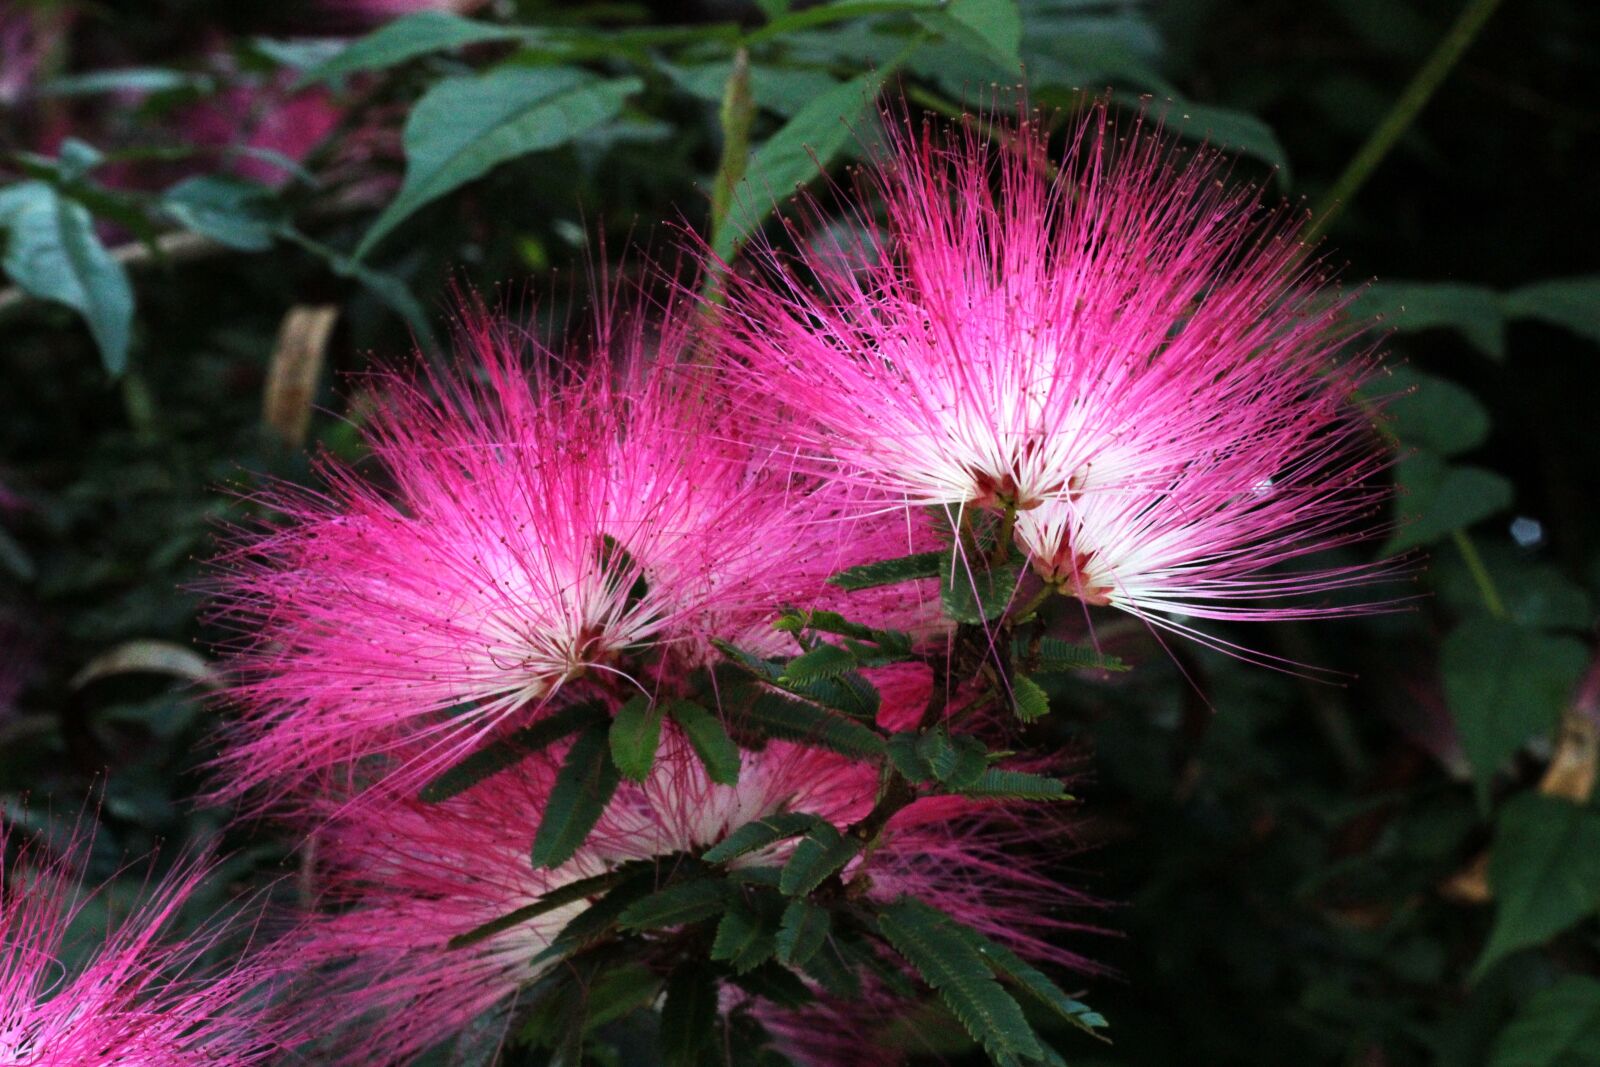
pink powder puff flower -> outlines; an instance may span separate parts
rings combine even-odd
[[[943,137],[900,124],[867,181],[885,205],[887,225],[869,223],[851,266],[829,247],[803,247],[795,262],[769,247],[755,249],[756,269],[730,281],[725,343],[730,368],[789,402],[800,447],[836,478],[909,505],[986,509],[1014,517],[1014,538],[1040,578],[1088,604],[1113,605],[1150,623],[1216,644],[1183,621],[1305,618],[1371,609],[1319,602],[1282,607],[1277,598],[1325,594],[1384,576],[1388,565],[1322,566],[1287,573],[1278,565],[1366,538],[1382,489],[1372,483],[1389,461],[1348,397],[1375,369],[1371,353],[1337,360],[1351,333],[1288,214],[1261,209],[1258,189],[1229,187],[1221,158],[1205,149],[1185,159],[1141,118],[1119,133],[1098,105],[1077,130],[1057,172],[1048,168],[1048,135],[1030,121],[1000,130],[1001,149],[978,130]]]
[[[365,434],[391,487],[383,488],[351,469],[329,466],[327,495],[283,488],[266,501],[293,519],[289,527],[248,540],[226,561],[222,611],[245,636],[234,664],[242,721],[222,762],[222,794],[234,798],[259,785],[296,789],[308,778],[405,745],[412,755],[393,769],[392,787],[414,789],[512,717],[525,718],[574,693],[607,697],[657,690],[673,677],[714,657],[713,636],[772,652],[788,639],[769,626],[781,604],[809,607],[828,592],[824,582],[844,564],[905,552],[905,527],[838,526],[836,495],[789,470],[790,459],[747,437],[741,406],[716,389],[707,370],[682,363],[694,344],[688,320],[671,317],[659,339],[639,319],[601,324],[600,351],[620,350],[619,359],[580,369],[539,351],[529,360],[510,329],[478,319],[467,328],[470,351],[460,373],[381,377],[386,396]]]
[[[85,892],[74,870],[88,853],[87,841],[78,840],[61,855],[51,859],[24,845],[0,877],[0,1062],[25,1067],[94,1067],[135,1064],[168,1067],[243,1067],[275,1061],[285,1050],[282,1031],[263,1023],[267,988],[283,968],[269,953],[252,953],[215,967],[204,964],[231,928],[218,922],[195,933],[178,934],[178,914],[211,872],[211,864],[197,858],[179,863],[83,962],[74,962],[68,933],[100,890]],[[0,832],[0,853],[6,853],[5,832]]]
[[[556,771],[554,759],[533,757],[447,802],[430,807],[403,797],[388,803],[349,806],[349,816],[329,825],[318,852],[329,857],[327,893],[335,913],[306,925],[296,956],[319,969],[307,991],[332,1021],[380,1017],[385,1025],[332,1038],[337,1063],[401,1063],[464,1030],[504,1035],[519,992],[553,964],[534,959],[588,903],[567,903],[474,943],[451,949],[449,941],[534,902],[552,889],[635,860],[653,860],[702,851],[745,823],[782,811],[809,812],[843,828],[872,810],[878,787],[875,769],[827,752],[773,741],[760,752],[746,753],[738,785],[713,784],[683,738],[669,723],[653,771],[642,785],[624,781],[597,825],[571,860],[553,870],[532,870],[529,850]],[[1062,832],[1049,819],[942,796],[915,802],[892,819],[876,847],[844,870],[849,890],[887,901],[908,893],[952,913],[1032,958],[1083,968],[1083,960],[1053,943],[1060,931],[1078,927],[1061,916],[1062,907],[1083,902],[1044,872],[1040,858],[1051,835]],[[794,842],[784,842],[731,862],[738,865],[782,863]]]

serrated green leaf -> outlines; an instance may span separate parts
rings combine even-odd
[[[1050,703],[1048,695],[1044,689],[1026,675],[1015,673],[1011,679],[1014,708],[1018,718],[1025,722],[1032,722],[1049,713]]]
[[[28,181],[0,190],[0,230],[7,231],[0,266],[20,288],[38,299],[64,304],[78,312],[87,324],[108,374],[119,375],[126,368],[134,311],[134,295],[125,270],[99,240],[90,211],[75,200],[63,196],[45,181]]]
[[[1600,902],[1600,811],[1531,791],[1511,799],[1500,812],[1490,854],[1489,881],[1496,898],[1496,916],[1489,938],[1473,972],[1477,978],[1511,952],[1543,943],[1595,911]]]
[[[980,779],[988,768],[988,752],[982,742],[968,735],[951,735],[942,727],[935,727],[919,736],[916,743],[918,755],[925,760],[935,779],[953,789],[969,788]]]
[[[1047,976],[1007,948],[966,924],[952,923],[985,960],[997,975],[1016,984],[1073,1026],[1099,1037],[1098,1031],[1108,1026],[1104,1017],[1065,993]]]
[[[619,916],[619,924],[627,929],[643,930],[683,926],[713,918],[721,913],[729,898],[731,887],[722,878],[702,878],[667,886],[629,905]]]
[[[368,35],[353,42],[305,75],[302,84],[331,80],[353,73],[384,69],[430,53],[445,51],[483,42],[514,40],[525,36],[525,31],[471,20],[445,12],[429,10],[416,12],[391,21]]]
[[[814,890],[827,878],[845,866],[860,850],[863,844],[857,838],[845,835],[830,823],[824,822],[811,830],[799,841],[782,870],[779,887],[786,896],[801,896]]]
[[[511,767],[525,758],[587,726],[603,722],[604,707],[596,702],[583,702],[551,713],[532,724],[490,742],[432,780],[421,791],[418,798],[425,803],[439,803],[461,793],[494,774]]]
[[[707,863],[721,863],[758,850],[785,839],[802,835],[827,823],[819,816],[801,811],[774,814],[739,826],[720,842],[708,849],[702,857]]]
[[[874,722],[882,700],[878,690],[859,672],[850,670],[833,677],[820,677],[807,682],[784,683],[783,688],[810,701],[868,723]]]
[[[762,914],[738,898],[733,898],[729,903],[718,926],[711,951],[711,959],[728,962],[737,973],[746,973],[771,958],[776,948],[774,930]]]
[[[680,700],[668,704],[667,712],[679,726],[706,770],[711,781],[724,785],[737,785],[741,765],[738,749],[715,714],[697,703]]]
[[[591,1030],[651,1004],[662,986],[662,979],[648,968],[639,963],[625,963],[608,969],[585,987],[587,1015],[584,1029]]]
[[[828,910],[803,899],[796,899],[789,902],[783,914],[775,941],[775,946],[779,961],[789,966],[803,966],[809,962],[826,941],[831,929],[831,916]]]
[[[714,1031],[717,1012],[717,983],[714,971],[704,963],[692,961],[679,966],[668,978],[661,1016],[660,1036],[661,1048],[667,1067],[701,1067],[705,1061],[703,1057]]]
[[[879,927],[888,941],[941,998],[968,1031],[993,1059],[1009,1062],[1044,1057],[1044,1051],[1016,1001],[994,980],[989,964],[947,916],[918,902],[904,899],[883,909],[879,916]]]
[[[1402,523],[1382,551],[1389,554],[1432,543],[1458,529],[1464,529],[1509,507],[1513,498],[1512,484],[1500,474],[1477,467],[1451,464],[1431,453],[1419,452],[1400,461],[1396,477],[1403,494],[1396,500]]]
[[[1504,620],[1478,616],[1467,620],[1445,639],[1439,660],[1446,696],[1482,798],[1486,798],[1488,783],[1505,761],[1533,735],[1551,731],[1588,658],[1582,643],[1573,638],[1539,633]]]
[[[513,158],[562,145],[617,116],[628,98],[643,89],[643,83],[633,76],[603,81],[577,68],[545,67],[505,67],[482,75],[447,78],[434,84],[413,108],[404,131],[406,170],[400,191],[371,226],[355,251],[355,259],[363,259],[379,241],[418,209]]]
[[[635,694],[619,708],[610,726],[609,739],[613,762],[624,777],[637,782],[644,782],[653,768],[661,733],[662,708],[645,694]]]
[[[1586,975],[1567,975],[1554,984],[1535,993],[1524,1003],[1515,1018],[1500,1032],[1486,1067],[1589,1067],[1600,1062],[1600,981]]]
[[[844,957],[838,938],[833,938],[825,941],[820,948],[801,967],[805,974],[830,995],[848,1000],[860,996],[862,989],[861,978],[852,963]]]
[[[456,949],[472,945],[541,915],[592,896],[601,895],[627,876],[627,872],[621,868],[567,883],[544,894],[537,900],[481,925],[466,933],[453,937],[449,942],[449,948]]]
[[[1029,673],[1048,674],[1088,670],[1125,671],[1129,669],[1128,665],[1118,657],[1103,654],[1090,646],[1074,644],[1057,638],[1045,636],[1033,641],[1019,639],[1013,642],[1013,656]]]
[[[1070,799],[1063,782],[1056,778],[1030,773],[989,767],[972,785],[956,791],[966,796],[977,797],[1037,800],[1059,800]]]
[[[1012,562],[990,567],[979,561],[978,567],[970,567],[958,554],[953,558],[946,556],[940,580],[941,604],[946,615],[959,623],[980,624],[999,618],[1012,601],[1021,576],[1021,564]]]
[[[919,745],[920,735],[915,732],[898,732],[889,737],[887,743],[887,752],[890,762],[901,775],[914,784],[921,784],[933,780],[934,775],[933,770],[927,759],[922,755]]]
[[[553,868],[567,861],[584,841],[608,804],[620,781],[620,775],[611,758],[608,727],[601,723],[584,728],[568,752],[551,791],[533,843],[531,858],[534,868]]]
[[[870,728],[846,716],[803,700],[760,689],[742,710],[738,727],[752,730],[762,735],[829,750],[854,758],[863,759],[882,755],[886,749],[883,738]]]
[[[851,567],[831,577],[829,583],[847,591],[856,591],[915,580],[940,577],[945,554],[941,552],[924,552],[894,559]]]
[[[793,659],[783,669],[778,681],[786,685],[802,685],[824,679],[833,679],[855,668],[857,664],[854,656],[840,646],[824,643]]]

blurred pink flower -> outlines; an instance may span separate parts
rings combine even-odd
[[[402,1061],[468,1027],[491,1037],[502,1032],[519,991],[556,963],[537,958],[590,901],[568,903],[458,948],[448,942],[537,900],[552,889],[641,859],[671,863],[704,850],[749,821],[785,811],[817,814],[843,829],[874,806],[879,782],[874,768],[829,753],[776,741],[744,756],[737,786],[713,784],[683,738],[669,723],[651,776],[641,785],[624,781],[591,835],[570,861],[552,870],[532,870],[528,854],[556,772],[553,758],[533,757],[445,803],[430,806],[402,798],[389,804],[355,805],[323,837],[331,915],[307,924],[296,956],[318,970],[306,994],[332,1022],[370,1016],[386,1020],[376,1033],[362,1028],[332,1042],[343,1063]],[[958,798],[918,800],[891,820],[876,846],[844,868],[845,891],[887,901],[908,893],[953,913],[1032,958],[1083,967],[1083,961],[1058,944],[1060,931],[1077,927],[1061,916],[1064,906],[1083,902],[1043,870],[1044,843],[1062,829],[1038,809],[1009,811]],[[742,867],[780,864],[795,846],[790,840],[729,862]],[[653,960],[645,950],[637,962],[669,968],[672,958]]]
[[[1285,573],[1278,565],[1371,537],[1387,457],[1348,396],[1375,368],[1371,354],[1338,359],[1352,335],[1287,213],[1262,210],[1256,189],[1229,187],[1221,158],[1204,150],[1187,159],[1139,118],[1118,132],[1102,106],[1091,109],[1054,172],[1046,133],[1029,121],[1002,129],[998,148],[981,128],[941,136],[890,121],[890,150],[868,168],[868,182],[887,207],[886,226],[858,219],[868,234],[847,258],[823,241],[802,247],[797,260],[758,245],[755,270],[734,276],[724,322],[728,368],[798,412],[790,426],[804,452],[833,477],[907,504],[1014,511],[1016,541],[1042,579],[1089,604],[1110,604],[1152,624],[1234,650],[1186,620],[1292,619],[1369,610],[1320,598],[1390,573],[1390,565],[1317,565]]]
[[[26,1067],[104,1067],[135,1064],[168,1067],[241,1067],[273,1061],[285,1048],[263,1020],[265,988],[279,972],[281,961],[253,953],[214,967],[203,962],[221,944],[228,925],[218,923],[191,934],[178,934],[178,915],[211,871],[208,863],[193,859],[177,865],[83,962],[75,962],[68,932],[99,890],[85,893],[74,870],[88,852],[87,842],[79,840],[63,855],[52,859],[25,845],[14,854],[0,847],[12,862],[0,876],[0,1062]]]
[[[385,398],[365,433],[391,489],[351,469],[328,466],[326,495],[284,487],[266,501],[293,519],[289,527],[248,538],[225,562],[221,611],[243,636],[234,664],[242,720],[220,765],[223,794],[234,798],[257,786],[300,787],[304,778],[403,746],[414,755],[394,772],[394,788],[413,789],[514,715],[525,718],[577,684],[602,695],[659,690],[714,656],[713,636],[769,652],[789,640],[769,626],[780,605],[810,606],[833,594],[823,583],[844,564],[906,552],[906,527],[861,521],[841,530],[836,495],[790,469],[793,460],[748,436],[744,403],[720,390],[708,369],[683,362],[695,351],[689,320],[670,318],[661,337],[634,319],[601,326],[600,362],[568,364],[514,336],[513,328],[478,320],[468,327],[470,350],[458,372],[382,376]]]

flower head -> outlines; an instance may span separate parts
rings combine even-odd
[[[179,914],[211,870],[207,863],[192,860],[178,865],[85,961],[74,963],[68,933],[94,895],[83,891],[74,869],[88,851],[81,841],[64,855],[46,860],[25,846],[0,881],[0,1063],[22,1067],[106,1067],[117,1065],[239,1067],[270,1062],[284,1051],[283,1032],[263,1022],[264,988],[282,969],[282,960],[256,952],[216,968],[201,963],[218,946],[227,928],[224,923],[183,937],[175,932]]]
[[[873,809],[878,785],[874,768],[822,751],[775,741],[745,757],[739,782],[732,786],[713,783],[681,734],[668,724],[653,772],[642,784],[624,781],[587,840],[570,860],[551,870],[532,870],[528,853],[555,777],[555,760],[535,756],[445,803],[429,806],[407,799],[350,807],[348,816],[330,824],[319,852],[328,857],[327,882],[335,913],[307,925],[299,949],[300,958],[320,967],[312,993],[335,1019],[384,1018],[376,1049],[370,1031],[348,1037],[341,1062],[400,1061],[478,1023],[493,1041],[522,990],[556,963],[538,958],[567,923],[591,906],[587,899],[565,904],[458,947],[449,943],[534,902],[552,889],[638,861],[656,861],[660,878],[744,824],[780,812],[811,812],[843,828]],[[1035,958],[1077,961],[1047,938],[1071,924],[1059,917],[1060,907],[1078,900],[1034,866],[1043,824],[1010,817],[954,797],[919,800],[891,820],[877,847],[845,869],[845,882],[874,899],[891,900],[906,892],[945,908]],[[795,846],[790,840],[733,861],[734,865],[779,864]],[[654,960],[646,948],[639,960],[649,966],[671,967],[671,957]]]
[[[1381,490],[1370,483],[1387,462],[1349,398],[1373,367],[1369,356],[1337,360],[1351,333],[1287,214],[1262,210],[1256,189],[1229,187],[1218,157],[1204,150],[1186,159],[1141,120],[1118,136],[1099,106],[1080,125],[1058,170],[1050,165],[1047,135],[1028,121],[1002,131],[996,148],[978,131],[946,136],[899,129],[869,174],[887,217],[845,263],[834,248],[802,248],[797,263],[758,249],[758,268],[731,281],[725,338],[730,368],[789,400],[802,448],[835,477],[906,504],[1001,513],[1039,578],[1090,604],[1110,604],[1161,626],[1191,632],[1177,616],[1226,619],[1301,617],[1351,609],[1323,605],[1264,606],[1282,595],[1316,595],[1376,577],[1378,565],[1279,572],[1278,564],[1359,539]]]
[[[769,625],[781,604],[811,607],[841,564],[893,553],[894,530],[857,524],[857,536],[839,536],[836,493],[791,471],[789,458],[746,433],[744,407],[716,389],[708,373],[679,361],[691,344],[686,324],[670,322],[658,339],[642,325],[613,323],[595,365],[568,369],[546,352],[529,360],[509,329],[480,322],[470,328],[471,356],[457,373],[380,379],[387,395],[366,432],[387,486],[345,468],[330,468],[326,496],[285,489],[271,500],[293,523],[246,542],[232,557],[224,588],[224,612],[248,637],[235,663],[243,721],[224,760],[230,795],[260,784],[287,783],[405,746],[412,755],[392,784],[409,787],[451,762],[498,725],[578,694],[603,697],[660,689],[713,655],[713,636],[760,648],[782,638]],[[439,739],[434,747],[416,747],[419,733]]]

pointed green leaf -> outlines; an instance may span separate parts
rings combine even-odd
[[[531,857],[534,868],[556,867],[570,859],[599,819],[620,781],[620,775],[610,756],[609,730],[604,724],[595,724],[586,728],[572,745],[558,774],[534,839]]]
[[[1547,733],[1557,724],[1562,708],[1589,658],[1581,642],[1571,637],[1547,635],[1503,620],[1482,616],[1468,619],[1444,640],[1440,661],[1446,696],[1483,800],[1493,774],[1532,736]]]
[[[827,823],[819,816],[801,811],[775,814],[739,826],[724,839],[706,851],[702,857],[707,863],[721,863],[758,850],[784,839],[802,835]]]
[[[905,898],[881,911],[878,924],[885,938],[936,992],[968,1031],[994,1059],[1006,1062],[1043,1058],[1044,1051],[1016,1001],[994,980],[989,964],[950,919],[938,911]]]
[[[1521,287],[1507,294],[1505,304],[1508,315],[1518,318],[1533,318],[1566,328],[1600,345],[1600,274],[1548,280]]]
[[[953,558],[947,555],[941,568],[940,583],[941,603],[946,615],[959,623],[980,624],[999,618],[1012,601],[1021,576],[1020,563],[1012,562],[990,567],[979,561],[973,567],[958,554]]]
[[[793,659],[785,666],[778,680],[785,685],[805,684],[822,679],[835,678],[856,667],[856,658],[845,649],[836,645],[824,643]]]
[[[843,834],[830,823],[823,823],[815,827],[800,840],[782,870],[779,887],[786,896],[802,896],[816,889],[824,880],[847,864],[860,850],[862,843],[857,838]]]
[[[584,1029],[591,1030],[652,1004],[662,986],[662,978],[640,963],[624,963],[607,970],[587,986],[585,1004],[588,1011]]]
[[[1473,971],[1479,977],[1502,957],[1520,949],[1542,944],[1595,911],[1600,902],[1600,810],[1530,791],[1511,799],[1500,812],[1490,854],[1489,881],[1496,898],[1495,920],[1486,945]]]
[[[418,209],[513,158],[562,145],[617,116],[628,97],[642,90],[643,82],[631,77],[602,81],[575,67],[504,67],[482,75],[447,78],[434,84],[414,106],[403,131],[407,170],[399,192],[365,234],[354,256],[363,259],[379,241]]]
[[[479,782],[587,726],[604,721],[604,707],[596,702],[588,701],[552,712],[530,725],[490,742],[429,782],[420,792],[419,799],[426,803],[437,803],[458,795]]]
[[[851,567],[831,577],[828,583],[848,591],[855,591],[914,580],[940,577],[945,556],[943,552],[924,552],[894,559]]]
[[[125,270],[99,240],[90,211],[75,200],[64,197],[45,181],[28,181],[0,190],[0,230],[7,231],[0,266],[20,288],[38,299],[64,304],[78,312],[86,322],[108,373],[119,376],[126,367],[134,312],[134,295]]]
[[[1013,656],[1030,673],[1051,674],[1093,669],[1124,672],[1130,668],[1120,658],[1103,654],[1089,646],[1074,644],[1054,637],[1044,636],[1033,642],[1020,639],[1013,643]]]
[[[1100,1037],[1097,1032],[1108,1025],[1103,1016],[1066,994],[1047,976],[1007,948],[965,924],[953,923],[964,937],[986,961],[997,975],[1016,984],[1073,1026]]]
[[[447,945],[452,949],[466,947],[482,941],[560,907],[602,894],[618,882],[622,876],[619,870],[607,872],[568,883],[546,893],[537,900],[481,925],[466,933],[453,937]]]
[[[729,904],[718,926],[711,952],[711,959],[728,962],[737,973],[746,973],[770,959],[775,951],[775,936],[770,924],[762,914],[742,900],[735,898]]]
[[[965,796],[995,798],[1006,798],[1036,800],[1059,800],[1070,799],[1063,782],[1056,778],[1030,773],[990,767],[971,785],[955,790]]]
[[[921,784],[934,779],[933,769],[919,747],[920,736],[917,732],[907,731],[893,734],[887,740],[887,752],[890,762],[901,775],[914,784]]]
[[[170,187],[162,196],[161,209],[183,226],[229,247],[250,252],[263,251],[271,247],[283,218],[283,213],[266,188],[252,183],[217,175],[203,175],[188,178]]]
[[[653,766],[660,740],[662,708],[644,694],[636,694],[619,708],[610,726],[609,739],[613,762],[624,777],[641,783],[648,777]]]
[[[697,703],[680,700],[668,705],[667,712],[681,728],[712,781],[724,785],[737,785],[740,773],[740,757],[736,746],[715,714]]]
[[[705,963],[692,961],[679,966],[668,978],[661,1015],[660,1036],[661,1047],[667,1067],[702,1067],[715,1025],[717,1013],[717,984],[714,971]]]
[[[663,888],[631,904],[619,915],[619,924],[627,929],[642,930],[683,926],[715,917],[721,913],[732,889],[722,878],[701,878]]]
[[[831,929],[831,915],[827,910],[802,898],[790,901],[783,914],[776,938],[776,949],[780,962],[790,966],[803,966],[811,960],[827,939]]]
[[[301,84],[325,81],[353,73],[387,68],[430,53],[450,50],[486,41],[511,40],[525,36],[525,31],[474,21],[442,11],[426,10],[413,13],[387,23],[375,31],[353,42],[304,76]]]
[[[568,958],[584,950],[612,932],[617,926],[621,914],[632,904],[653,892],[658,876],[655,863],[642,863],[610,885],[592,904],[569,920],[546,948],[534,956],[529,965],[536,967],[550,961]],[[613,874],[622,874],[624,868],[620,868]]]
[[[983,743],[968,735],[951,735],[940,725],[918,736],[916,743],[916,752],[927,765],[935,779],[953,789],[964,789],[977,783],[988,768],[988,752]]]

